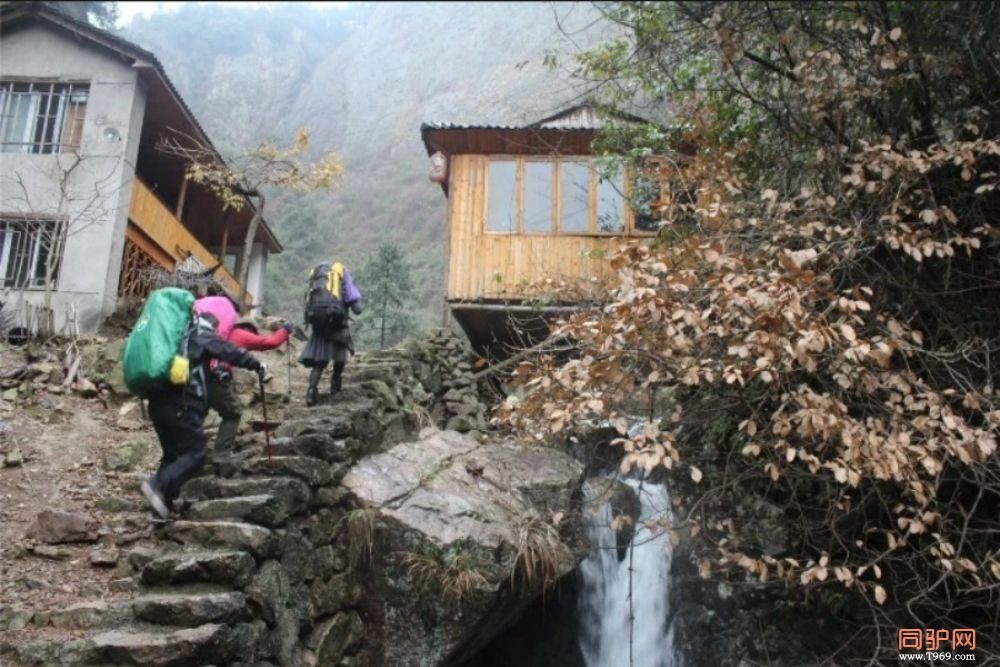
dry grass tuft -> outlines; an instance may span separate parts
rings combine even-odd
[[[536,517],[529,517],[520,523],[515,536],[517,552],[511,572],[511,585],[516,585],[519,579],[526,590],[534,591],[540,588],[545,591],[559,579],[559,563],[571,557],[556,528],[552,525]]]
[[[472,557],[461,551],[449,559],[443,561],[433,557],[408,552],[402,555],[402,562],[419,587],[425,589],[439,589],[444,596],[457,604],[461,604],[480,590],[489,586],[489,581]]]
[[[371,566],[374,562],[374,543],[378,510],[373,508],[362,508],[349,511],[345,517],[347,528],[348,556],[350,564],[353,569],[359,569],[366,566]]]

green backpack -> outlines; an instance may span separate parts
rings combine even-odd
[[[128,338],[123,355],[124,380],[130,392],[139,396],[145,396],[172,383],[185,384],[187,379],[187,361],[182,352],[192,317],[192,308],[195,298],[189,291],[178,288],[167,287],[151,292],[145,303],[141,314]]]

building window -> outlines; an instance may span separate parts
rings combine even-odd
[[[0,152],[42,153],[73,152],[80,148],[89,89],[87,85],[64,83],[17,82],[3,81],[0,85]]]
[[[611,235],[644,235],[654,231],[647,225],[639,226],[640,219],[630,204],[632,183],[626,181],[624,169],[609,173],[599,173],[593,160],[580,158],[497,157],[489,160],[488,171],[486,232],[516,234]]]
[[[597,186],[597,230],[601,233],[620,234],[625,231],[625,206],[626,198],[622,173],[620,170],[611,174],[599,176]]]
[[[585,234],[589,232],[590,209],[590,200],[589,195],[590,189],[591,169],[588,162],[578,161],[563,161],[560,166],[561,209],[560,214],[560,229],[563,233],[574,234]]]
[[[658,209],[662,204],[658,185],[653,181],[645,176],[637,175],[632,183],[632,195],[630,203],[635,215],[635,228],[637,232],[656,233],[659,229],[662,219]]]
[[[524,231],[528,233],[553,233],[553,197],[555,164],[550,161],[525,161],[524,166]]]
[[[517,231],[518,196],[517,162],[510,160],[490,161],[488,180],[488,205],[487,230],[491,232],[512,233]]]
[[[233,276],[237,275],[238,256],[238,252],[227,252],[224,257],[221,258],[225,269]]]
[[[59,222],[52,220],[35,220],[0,219],[0,286],[7,288],[40,288],[45,286],[47,263],[58,240]],[[54,287],[58,275],[59,259],[57,255],[52,268],[52,283]]]

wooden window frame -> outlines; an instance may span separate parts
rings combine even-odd
[[[597,220],[599,175],[593,155],[570,155],[548,156],[497,154],[486,155],[484,199],[485,214],[482,222],[482,233],[486,235],[546,237],[551,236],[606,238],[625,237],[654,237],[659,231],[638,230],[635,225],[636,221],[635,213],[630,204],[634,189],[633,183],[634,173],[630,167],[623,167],[624,209],[623,229],[616,232],[604,232],[597,229]],[[526,230],[524,214],[526,166],[527,162],[548,162],[553,168],[551,225],[548,232]],[[563,231],[562,208],[563,163],[586,163],[589,170],[588,193],[588,226],[586,231]],[[515,224],[510,231],[493,231],[489,227],[490,166],[491,162],[515,162]]]
[[[518,199],[517,226],[516,234],[527,236],[560,236],[559,225],[559,204],[555,198],[559,193],[559,187],[557,182],[560,172],[558,166],[558,160],[547,156],[520,156],[517,160],[518,167],[517,172],[517,184],[519,195]],[[547,232],[527,230],[525,226],[526,170],[528,162],[537,163],[547,163],[551,168],[553,181],[550,196],[550,226]]]
[[[506,236],[520,235],[523,192],[521,185],[521,169],[519,156],[497,155],[491,155],[487,157],[484,176],[483,201],[484,213],[482,223],[482,231],[483,235]],[[496,231],[490,229],[490,212],[489,208],[490,198],[490,165],[494,162],[514,162],[515,168],[515,223],[512,230],[506,231]]]
[[[631,237],[631,208],[629,204],[630,197],[629,178],[630,171],[627,167],[623,167],[622,172],[623,198],[624,215],[621,232],[605,232],[597,229],[597,217],[599,202],[598,192],[600,176],[596,166],[592,164],[590,188],[590,198],[591,218],[590,227],[591,231],[590,236],[605,238],[622,237]]]
[[[654,237],[658,235],[662,225],[655,230],[641,230],[636,227],[637,217],[635,210],[630,206],[628,206],[628,216],[631,228],[630,236],[642,238]],[[634,195],[635,179],[640,175],[631,169],[626,184],[628,195],[628,200],[631,202]],[[659,185],[657,184],[657,191],[659,191]]]

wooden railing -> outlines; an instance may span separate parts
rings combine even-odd
[[[218,264],[218,259],[198,241],[196,237],[182,224],[144,182],[135,177],[133,185],[129,216],[130,220],[176,262],[181,262],[192,256],[207,268]],[[241,291],[238,281],[225,267],[221,267],[213,274],[234,297]],[[248,305],[253,303],[252,295],[248,292],[245,297],[245,301]]]

